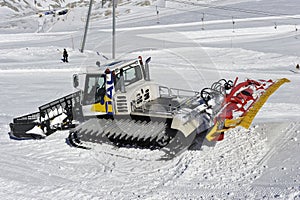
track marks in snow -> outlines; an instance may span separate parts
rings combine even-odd
[[[187,151],[170,161],[150,161],[139,159],[131,159],[124,157],[109,155],[106,153],[97,153],[92,150],[93,155],[99,162],[100,166],[103,166],[103,173],[101,176],[106,184],[100,188],[110,190],[111,197],[116,198],[126,195],[130,198],[136,198],[139,196],[143,198],[160,198],[164,196],[168,197],[187,198],[194,198],[198,195],[205,197],[211,197],[212,193],[207,191],[219,191],[228,192],[228,195],[232,195],[232,188],[241,188],[248,189],[246,185],[258,178],[261,174],[263,169],[256,166],[266,151],[265,145],[265,141],[260,133],[256,131],[256,127],[249,130],[238,129],[228,132],[225,140],[219,143],[214,147],[204,147],[199,151]],[[141,157],[137,152],[142,150],[131,149],[123,152],[127,152],[133,157]],[[125,192],[122,194],[116,194],[116,187],[110,189],[110,185],[118,185],[117,188]],[[179,188],[185,188],[185,191],[176,192]],[[189,191],[193,191],[190,195]]]
[[[162,152],[136,149],[120,149],[121,153],[126,154],[133,158],[126,157],[119,154],[113,155],[113,153],[106,153],[110,150],[106,147],[106,152],[100,152],[100,148],[91,151],[91,155],[99,162],[99,166],[102,166],[103,171],[101,176],[106,184],[100,186],[101,190],[108,190],[112,198],[122,197],[123,194],[131,198],[144,197],[156,193],[157,188],[161,188],[178,177],[183,173],[188,165],[185,158],[180,156],[170,161],[164,161],[148,160],[150,154],[154,157],[159,155]],[[111,190],[111,185],[118,185],[112,189]],[[141,155],[145,152],[145,156]],[[140,180],[143,180],[141,185]],[[120,191],[117,194],[116,191]]]
[[[20,141],[8,140],[5,148],[0,148],[0,166],[2,174],[0,181],[0,194],[12,195],[15,198],[19,196],[19,199],[47,199],[47,197],[52,200],[54,196],[58,198],[83,199],[97,199],[89,188],[89,183],[95,179],[95,185],[98,185],[97,181],[101,180],[99,176],[99,167],[93,159],[89,159],[89,155],[88,151],[78,149],[69,147],[65,142],[66,135],[62,132],[58,132],[55,134],[50,136],[44,140],[36,140]],[[2,134],[0,139],[5,138]]]
[[[108,145],[103,145],[90,151],[70,147],[66,145],[64,140],[68,133],[60,131],[44,140],[38,141],[8,141],[6,148],[0,150],[2,162],[2,168],[7,171],[8,176],[2,176],[0,180],[0,191],[4,194],[9,194],[17,189],[20,193],[28,191],[33,191],[32,195],[39,199],[40,195],[61,198],[84,199],[96,199],[100,197],[115,199],[126,197],[130,199],[142,198],[146,199],[177,198],[181,199],[208,198],[214,199],[223,197],[234,198],[249,197],[248,191],[260,194],[250,185],[257,182],[265,169],[264,165],[276,151],[271,149],[286,148],[285,141],[280,147],[276,142],[281,141],[280,136],[287,134],[290,136],[284,140],[288,142],[297,137],[294,132],[299,129],[299,123],[282,124],[281,129],[288,132],[279,132],[278,138],[272,137],[272,124],[262,125],[257,125],[247,130],[239,128],[227,132],[224,140],[211,147],[203,146],[201,150],[195,151],[187,151],[170,161],[162,161],[148,160],[152,157],[158,156],[160,152],[154,151],[122,148],[118,149]],[[29,199],[33,196],[24,196],[24,199]],[[291,195],[298,191],[290,190]],[[25,181],[19,178],[22,174]],[[10,177],[12,173],[16,177]]]
[[[254,182],[250,192],[257,194],[252,197],[254,198],[259,198],[263,197],[271,199],[279,198],[282,199],[296,199],[300,198],[299,194],[300,188],[300,162],[299,157],[295,156],[290,152],[299,152],[300,148],[300,143],[298,139],[300,131],[300,122],[292,122],[290,123],[274,124],[268,127],[262,126],[261,130],[265,132],[267,136],[268,140],[267,142],[268,150],[263,158],[259,163],[261,165],[266,169],[264,174],[259,179]]]
[[[263,139],[261,134],[254,128],[246,130],[240,128],[227,132],[225,140],[216,144],[216,146],[212,147],[204,146],[201,151],[188,151],[183,154],[183,158],[181,160],[182,170],[178,170],[173,177],[172,181],[168,182],[162,187],[157,189],[158,193],[157,197],[166,191],[170,191],[167,196],[177,198],[220,198],[226,196],[230,198],[237,197],[241,197],[246,194],[241,192],[249,189],[248,185],[255,180],[261,175],[263,170],[257,164],[267,150],[265,147],[265,139]],[[178,188],[184,188],[184,190],[179,192]]]
[[[270,141],[268,142],[269,144],[267,145],[271,147],[270,148],[265,155],[259,162],[260,163],[257,164],[262,165],[266,164],[269,159],[276,153],[281,150],[284,149],[287,144],[287,142],[297,134],[297,130],[300,130],[300,124],[298,123],[290,123],[287,127],[283,129],[284,124],[280,126],[273,125],[277,128],[272,128],[271,131],[267,131],[270,133],[272,133],[268,136]],[[265,130],[265,128],[262,128],[262,130]]]

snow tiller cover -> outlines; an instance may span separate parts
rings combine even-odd
[[[224,91],[224,100],[222,104],[221,108],[218,113],[213,120],[214,125],[207,134],[206,139],[210,141],[218,141],[224,139],[224,132],[228,130],[236,127],[241,126],[247,129],[249,128],[254,118],[258,112],[270,96],[283,84],[290,81],[284,78],[276,81],[268,80],[257,80],[248,79],[245,81],[237,84],[237,77],[234,83],[230,81],[228,83],[224,80],[219,81],[214,87],[219,87],[219,85],[223,85]],[[203,93],[211,93],[211,89],[204,89]]]

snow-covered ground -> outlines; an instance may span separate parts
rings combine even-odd
[[[300,89],[300,73],[293,73],[296,63],[300,63],[300,37],[298,28],[300,4],[295,0],[266,0],[256,1],[229,0],[225,1],[199,1],[195,3],[208,3],[243,9],[251,12],[258,11],[269,12],[255,14],[225,10],[168,2],[166,8],[159,8],[159,16],[156,15],[156,8],[153,1],[150,6],[141,6],[137,3],[124,3],[117,8],[117,59],[151,56],[151,76],[155,81],[172,87],[199,90],[222,78],[233,79],[238,76],[241,81],[247,77],[255,79],[272,79],[287,78],[292,81],[284,85],[274,94],[268,100],[256,117],[250,129],[237,128],[226,133],[224,140],[211,147],[204,146],[201,150],[187,151],[170,161],[155,161],[150,158],[160,153],[146,150],[128,149],[116,149],[108,145],[102,145],[90,150],[72,148],[65,143],[68,131],[60,131],[42,140],[15,141],[8,138],[9,124],[14,117],[37,111],[38,106],[72,92],[72,74],[87,70],[99,60],[102,64],[107,61],[99,54],[111,57],[111,15],[104,15],[110,8],[95,8],[84,53],[79,53],[87,7],[75,7],[65,16],[55,17],[45,16],[41,18],[30,12],[12,17],[6,7],[1,9],[0,34],[0,86],[1,90],[0,121],[0,199],[7,199],[300,199]],[[67,64],[60,61],[63,48],[67,49],[70,56]],[[205,12],[204,24],[200,19]]]

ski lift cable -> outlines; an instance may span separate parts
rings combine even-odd
[[[239,24],[242,23],[237,15],[227,14],[229,15],[224,14],[220,14],[208,12],[194,8],[191,10],[192,9],[187,9],[175,7],[170,7],[170,5],[166,6],[165,9],[171,10],[175,10],[187,12],[192,12],[196,13],[201,14],[201,18],[204,12],[205,16],[206,19],[209,16],[213,16],[222,17],[230,19],[234,18],[234,22]],[[288,15],[289,19],[276,19],[276,21],[278,27],[281,25],[295,25],[295,22],[283,22],[283,20],[296,19],[300,19],[300,18],[289,16],[291,15]],[[185,2],[178,0],[169,0],[170,2],[187,3],[185,4],[194,6],[196,4],[194,3],[189,2]],[[269,21],[270,21],[274,20],[272,23],[273,25],[275,21],[275,20],[273,19],[265,19]],[[164,17],[165,15],[162,13],[160,13],[160,17]],[[150,5],[150,7],[156,8],[156,6]],[[130,21],[133,19],[128,19],[125,21]],[[151,17],[153,16],[148,16],[145,18]],[[275,16],[275,13],[274,15],[271,16]],[[201,22],[204,22],[204,18],[203,21]],[[266,15],[269,16],[271,15]],[[264,19],[259,19],[262,20]],[[282,15],[284,15],[283,13]],[[278,22],[280,23],[277,23]]]
[[[252,14],[257,15],[274,16],[282,15],[292,19],[300,19],[300,18],[296,17],[293,17],[288,14],[284,13],[279,13],[263,11],[250,9],[245,9],[233,7],[225,6],[219,6],[211,4],[207,4],[194,2],[189,2],[178,0],[167,0],[170,2],[180,3],[189,5],[202,7],[216,9],[230,11],[244,13]]]
[[[203,12],[203,10],[193,10],[174,7],[167,6],[166,9],[176,10],[188,12],[192,12],[197,13],[202,15],[203,21],[201,22],[204,22],[203,13],[205,16],[209,16],[209,15],[213,16],[217,16],[226,17],[231,21],[232,27],[233,32],[235,32],[235,24],[238,23],[245,23],[235,16],[231,15],[226,15],[218,14],[207,12]],[[285,25],[294,26],[293,31],[290,32],[297,32],[297,24],[294,23],[284,22],[281,20],[289,20],[287,19],[279,19],[275,21],[273,19],[267,19],[264,21],[270,21],[270,26],[276,27],[275,29],[279,28],[281,25]],[[263,18],[261,18],[263,19],[257,19],[261,21],[265,20]],[[294,19],[296,19],[295,17]],[[271,21],[273,20],[273,22]]]
[[[169,9],[181,11],[191,12],[198,13],[202,15],[203,15],[203,12],[206,16],[208,15],[222,17],[230,17],[231,19],[232,15],[218,14],[213,13],[213,14],[209,12],[205,12],[197,10],[190,10],[181,8],[177,8],[168,6],[168,7],[165,8],[168,9]]]
[[[241,23],[239,18],[236,16],[231,15],[229,14],[227,15],[223,14],[219,14],[208,12],[204,12],[200,10],[192,10],[180,8],[177,8],[168,6],[168,7],[165,8],[168,9],[177,10],[181,11],[192,12],[197,13],[202,15],[205,14],[205,16],[214,16],[228,18],[232,19],[233,16],[235,22]],[[292,25],[296,23],[283,22],[283,20],[289,20],[293,17],[288,18],[290,19],[279,19],[275,20],[280,22],[281,23],[274,22],[278,25],[276,26],[285,25]],[[266,19],[265,21],[269,20],[270,21],[274,20],[272,19]],[[295,16],[293,19],[297,19]],[[273,24],[275,23],[273,22],[272,22]]]
[[[278,13],[262,11],[258,10],[249,9],[245,9],[233,7],[225,6],[219,6],[211,4],[198,3],[194,2],[189,2],[178,0],[169,0],[167,1],[181,3],[195,6],[199,6],[201,7],[217,9],[224,10],[232,11],[246,13],[260,15],[258,14],[270,16],[287,15],[287,14]]]
[[[164,7],[167,9],[183,11],[189,12],[193,12],[199,14],[199,13],[202,14],[204,13],[207,16],[214,16],[228,18],[232,18],[233,15],[237,22],[238,20],[239,22],[239,17],[237,15],[227,14],[229,15],[224,14],[220,14],[208,12],[207,11],[203,12],[203,10],[195,10],[185,9],[176,7],[170,7],[170,5],[166,6],[168,7]],[[285,16],[289,19],[277,19],[281,21],[280,23],[282,25],[289,25],[292,23],[286,23],[282,22],[282,20],[296,19],[300,19],[300,18],[285,14],[280,14]],[[279,15],[266,15],[269,16],[275,17]],[[177,1],[179,0],[175,0],[173,1]],[[191,3],[190,5],[192,5]],[[271,18],[270,20],[272,20]]]

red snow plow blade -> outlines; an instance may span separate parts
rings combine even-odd
[[[214,125],[208,133],[206,139],[210,141],[218,141],[223,140],[224,136],[224,132],[228,130],[236,127],[241,126],[247,129],[249,128],[254,118],[258,112],[270,96],[283,84],[290,81],[285,78],[280,79],[276,81],[268,80],[261,80],[257,81],[249,79],[241,83],[237,84],[237,77],[235,82],[228,86],[229,87],[228,91],[225,96],[224,106],[222,104],[222,108],[214,120]]]

